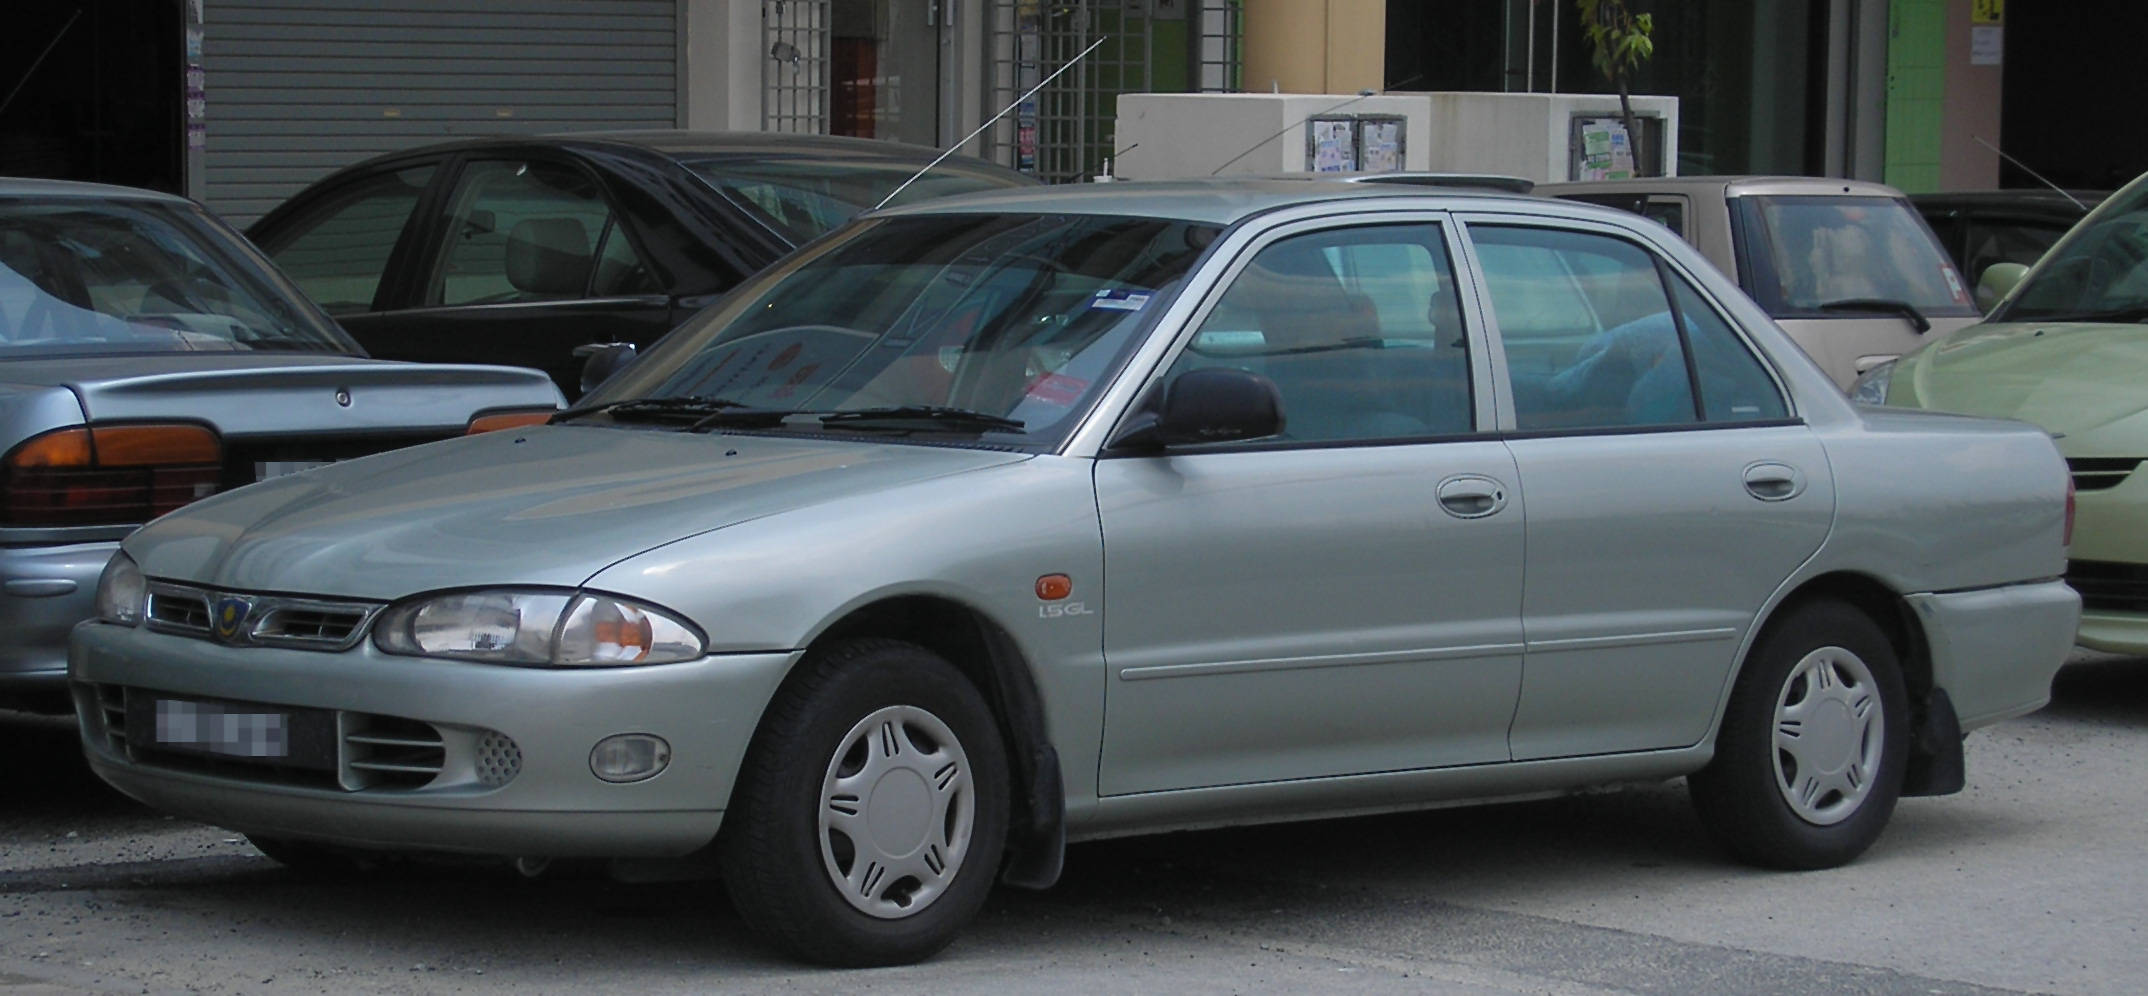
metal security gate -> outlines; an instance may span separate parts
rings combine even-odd
[[[1180,58],[1177,52],[1159,52],[1156,25],[1170,6],[1178,9],[1170,18],[1185,17],[1184,88],[1201,93],[1238,90],[1243,13],[1242,0],[992,0],[987,10],[988,107],[1002,108],[1101,39],[1104,44],[986,132],[985,156],[1053,182],[1079,181],[1095,174],[1120,150],[1112,145],[1119,94],[1150,91],[1159,63]]]
[[[375,154],[464,136],[677,126],[678,0],[412,0],[380,5],[334,0],[205,0],[201,62],[205,72],[204,200],[234,223],[244,226],[304,185],[335,169]]]
[[[763,0],[762,120],[763,131],[824,134],[829,130],[831,84],[831,0]]]

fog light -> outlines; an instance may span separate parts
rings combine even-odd
[[[590,756],[591,771],[602,780],[614,783],[635,782],[655,776],[667,766],[671,757],[671,748],[663,738],[646,734],[623,734],[608,737],[596,744]]]

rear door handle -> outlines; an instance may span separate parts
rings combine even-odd
[[[1744,486],[1751,495],[1763,501],[1776,502],[1789,500],[1801,494],[1805,487],[1805,477],[1800,471],[1790,465],[1774,462],[1758,462],[1748,466],[1743,473]]]
[[[1457,475],[1443,480],[1436,489],[1437,499],[1443,510],[1459,518],[1470,519],[1486,517],[1495,514],[1508,504],[1507,488],[1497,480],[1479,475]]]

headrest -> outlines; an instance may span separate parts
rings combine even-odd
[[[571,218],[532,218],[516,222],[508,236],[505,249],[505,270],[507,278],[516,289],[527,293],[552,296],[579,296],[586,291],[592,262],[591,249],[587,232],[579,221]]]

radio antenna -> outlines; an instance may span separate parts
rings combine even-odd
[[[1416,81],[1422,73],[1397,82],[1383,90],[1363,89],[1354,97],[1342,103],[1306,115],[1258,141],[1212,171],[1209,176],[1216,175],[1266,144],[1300,126],[1314,116],[1333,113],[1369,97],[1376,96]]]
[[[874,211],[885,206],[908,187],[995,123],[1109,40],[1107,36],[1098,39],[1086,49],[1053,72],[983,123],[969,134],[943,151],[933,160],[906,180],[874,206]]]
[[[2033,178],[2059,193],[2085,213],[2089,210],[2088,206],[2066,190],[2035,171],[2015,157],[2010,155],[1978,136],[1972,135],[1972,139],[2027,173]]]

